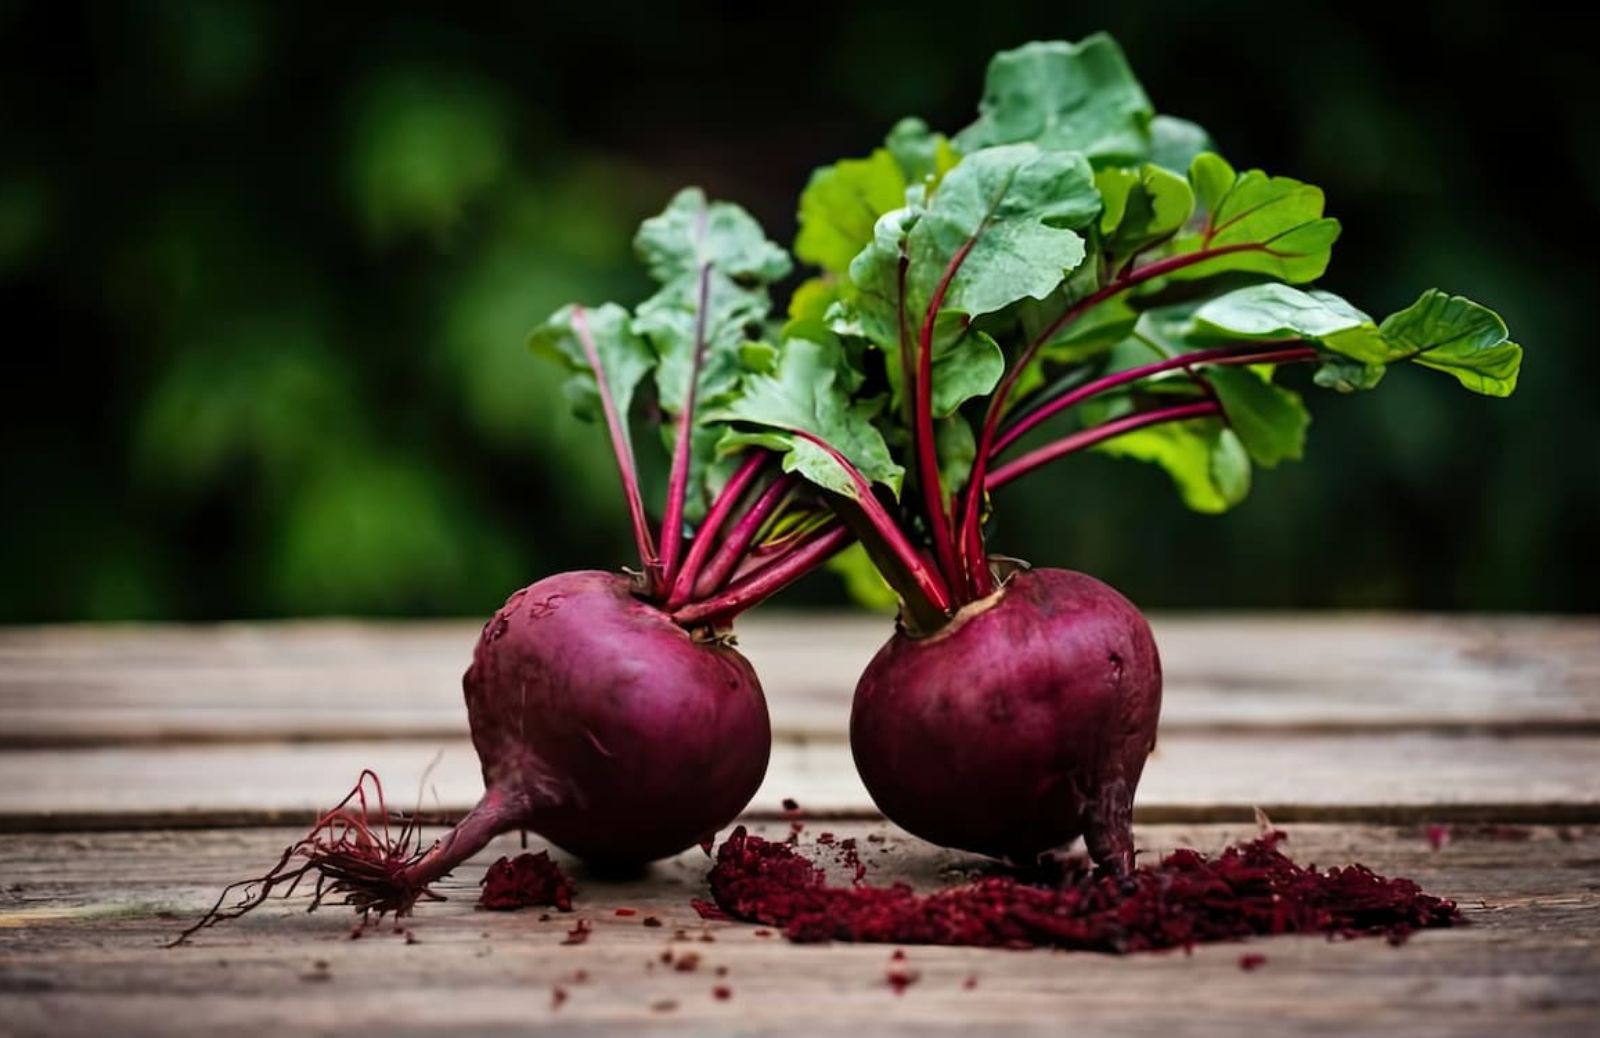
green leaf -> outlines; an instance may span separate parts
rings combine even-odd
[[[1168,472],[1185,504],[1195,511],[1213,514],[1223,512],[1245,499],[1250,487],[1250,458],[1238,436],[1213,417],[1151,426],[1118,436],[1098,444],[1094,449],[1107,454],[1155,463]]]
[[[529,345],[536,354],[555,360],[572,373],[564,389],[576,415],[588,421],[602,420],[602,412],[597,379],[576,325],[580,313],[589,333],[616,410],[625,426],[635,388],[654,366],[655,359],[649,347],[632,329],[632,319],[625,309],[612,302],[590,309],[569,305],[559,310],[530,334]]]
[[[912,312],[920,316],[951,262],[963,248],[968,250],[945,295],[943,307],[975,316],[995,312],[1023,298],[1043,299],[1084,260],[1084,240],[1072,229],[1087,227],[1101,209],[1091,170],[1080,155],[1045,151],[1025,144],[993,148],[967,157],[946,175],[919,219],[908,229],[905,252],[910,262],[907,291]]]
[[[741,208],[727,203],[709,202],[698,188],[681,191],[661,214],[644,222],[635,240],[636,251],[654,277],[663,283],[661,289],[637,309],[633,329],[648,341],[658,357],[656,376],[660,406],[668,416],[679,414],[687,402],[691,376],[696,370],[697,347],[704,351],[698,367],[697,400],[711,406],[735,390],[742,371],[739,350],[745,342],[761,337],[770,306],[766,284],[787,274],[792,264],[782,249],[766,239],[758,224]]]
[[[1221,158],[1208,153],[1197,156],[1189,171],[1189,182],[1207,215],[1199,229],[1173,240],[1173,255],[1218,251],[1219,255],[1173,272],[1172,279],[1191,280],[1237,271],[1265,274],[1295,284],[1314,280],[1325,271],[1340,228],[1337,221],[1323,216],[1324,197],[1321,189],[1287,177],[1272,177],[1257,169],[1236,174]]]
[[[860,542],[856,542],[829,560],[825,567],[840,577],[850,598],[860,605],[870,610],[892,615],[899,608],[899,595],[884,579]]]
[[[1398,357],[1452,375],[1469,391],[1490,396],[1507,397],[1515,390],[1520,370],[1522,347],[1508,339],[1508,331],[1502,319],[1493,311],[1466,298],[1430,289],[1410,306],[1384,319],[1379,329],[1387,343],[1400,353]]]
[[[920,119],[902,119],[887,136],[885,146],[860,159],[846,159],[814,171],[800,198],[795,253],[799,258],[838,275],[846,273],[852,260],[872,241],[875,224],[883,214],[907,205],[907,188],[913,185],[932,187],[959,159],[944,136],[932,133]]]
[[[1184,177],[1151,163],[1141,169],[1109,168],[1095,173],[1095,184],[1105,203],[1099,225],[1103,249],[1119,259],[1127,259],[1179,230],[1193,214],[1195,198],[1189,183]]]
[[[1319,385],[1344,391],[1372,388],[1380,381],[1387,365],[1407,360],[1451,374],[1468,390],[1494,396],[1507,396],[1515,389],[1522,353],[1521,347],[1509,341],[1504,323],[1494,312],[1468,299],[1429,289],[1414,304],[1375,325],[1372,318],[1336,295],[1318,290],[1307,292],[1283,284],[1263,284],[1240,289],[1203,304],[1194,314],[1194,340],[1199,343],[1292,337],[1310,340],[1336,355],[1325,362],[1315,377]]]
[[[1190,121],[1165,115],[1156,115],[1150,125],[1150,140],[1149,161],[1157,166],[1181,174],[1189,169],[1193,161],[1199,154],[1213,150],[1213,145],[1209,135],[1201,126]]]
[[[833,304],[840,300],[842,284],[839,280],[830,276],[816,276],[808,279],[797,286],[789,302],[788,313],[791,319],[824,319]]]
[[[1148,153],[1152,107],[1116,42],[1106,34],[1094,34],[1075,44],[1061,41],[1032,43],[996,55],[989,65],[979,119],[955,137],[956,148],[969,156],[982,149],[1028,141],[1046,149],[1081,152],[1097,165],[1142,161]]]
[[[941,480],[946,494],[953,495],[960,491],[969,477],[976,454],[976,443],[972,428],[965,418],[958,414],[952,414],[935,425],[936,448],[940,466]]]
[[[635,239],[635,250],[653,278],[664,285],[680,280],[698,278],[702,266],[709,266],[726,277],[737,281],[769,283],[786,276],[793,265],[784,250],[767,239],[759,224],[741,208],[728,202],[709,202],[699,188],[686,188],[677,194],[662,213],[643,222]]]
[[[1029,144],[990,149],[966,158],[944,177],[925,209],[910,206],[884,215],[875,228],[874,241],[850,264],[855,296],[829,313],[831,326],[842,334],[863,335],[884,351],[896,408],[905,400],[902,338],[914,353],[931,299],[958,254],[964,257],[953,273],[933,328],[934,416],[946,416],[964,401],[992,390],[1003,372],[1004,358],[993,337],[971,326],[971,318],[1000,310],[1020,300],[1048,296],[1084,258],[1083,239],[1072,229],[1093,221],[1101,208],[1090,171],[1080,155],[1042,152]]]
[[[932,409],[934,418],[943,418],[953,413],[967,400],[987,394],[993,390],[1004,373],[1005,361],[1000,347],[992,337],[970,325],[965,315],[955,311],[941,311],[935,322],[933,340],[932,376],[933,380]],[[897,373],[890,380],[897,390],[895,402],[899,402],[897,379],[898,369],[891,368]]]
[[[848,271],[851,260],[872,240],[873,228],[881,214],[904,206],[907,181],[893,153],[880,148],[864,159],[848,159],[814,171],[801,196],[798,215],[799,229],[793,249],[800,259],[836,273]]]
[[[734,390],[742,370],[739,352],[741,345],[762,333],[762,322],[769,309],[765,291],[746,289],[718,273],[709,273],[703,295],[697,279],[684,278],[667,285],[639,307],[632,327],[648,341],[658,356],[656,379],[662,411],[675,416],[684,408],[695,363],[696,346],[703,328],[705,347],[698,374],[698,403],[710,405]]]
[[[1241,367],[1214,367],[1207,370],[1207,377],[1223,409],[1229,426],[1237,435],[1253,461],[1265,467],[1273,467],[1283,460],[1298,460],[1303,456],[1304,440],[1310,417],[1299,395],[1291,390],[1275,385],[1256,371]]]
[[[851,403],[845,388],[843,347],[829,335],[826,342],[794,337],[781,345],[777,371],[772,374],[750,374],[744,378],[741,393],[725,405],[707,413],[706,421],[734,424],[719,443],[723,453],[743,445],[757,445],[783,452],[785,471],[799,471],[808,481],[855,500],[859,489],[828,452],[795,432],[806,432],[827,442],[872,482],[881,483],[898,493],[903,470],[894,463],[884,439],[871,420],[876,408],[871,402]]]
[[[956,165],[960,157],[944,135],[933,133],[922,119],[906,118],[899,121],[885,139],[885,147],[893,156],[907,184],[923,184],[931,188],[950,169]]]

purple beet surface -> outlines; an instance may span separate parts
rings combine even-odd
[[[1025,864],[1082,836],[1094,860],[1121,873],[1132,869],[1131,804],[1146,758],[1154,747],[1161,700],[1160,660],[1148,625],[1136,608],[1116,590],[1084,574],[1058,569],[1018,571],[999,592],[967,607],[938,633],[918,639],[899,631],[877,654],[857,684],[851,720],[851,746],[858,769],[875,802],[889,819],[928,841]]]

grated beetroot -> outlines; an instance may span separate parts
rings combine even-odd
[[[552,906],[564,912],[572,912],[572,898],[575,893],[575,886],[545,850],[536,854],[524,853],[513,859],[502,857],[492,864],[485,874],[478,902],[479,908],[499,911],[514,910],[530,906]]]
[[[717,912],[740,920],[778,927],[794,942],[841,941],[1023,948],[1045,946],[1116,953],[1175,948],[1264,934],[1321,933],[1336,936],[1384,935],[1397,944],[1417,929],[1455,925],[1461,920],[1455,903],[1429,895],[1408,879],[1383,877],[1358,864],[1322,870],[1297,865],[1277,848],[1287,836],[1276,830],[1210,857],[1188,849],[1175,851],[1155,866],[1140,866],[1126,880],[1095,873],[1079,858],[1063,862],[1063,875],[1049,883],[994,875],[929,895],[917,895],[908,885],[831,887],[824,871],[789,845],[750,835],[741,825],[720,847],[708,880]]]

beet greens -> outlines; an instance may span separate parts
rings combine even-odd
[[[982,534],[993,491],[1051,461],[1088,449],[1162,464],[1191,508],[1222,512],[1246,496],[1252,464],[1269,467],[1301,456],[1309,416],[1298,394],[1275,379],[1281,366],[1313,363],[1315,384],[1343,392],[1373,388],[1392,364],[1408,361],[1450,374],[1472,392],[1504,397],[1514,389],[1522,354],[1495,313],[1467,299],[1430,289],[1410,306],[1378,321],[1331,293],[1308,287],[1325,272],[1340,229],[1316,187],[1288,177],[1233,169],[1195,124],[1156,115],[1113,40],[1099,34],[1078,43],[1033,43],[994,58],[977,121],[948,140],[916,120],[902,121],[874,154],[817,170],[801,198],[796,255],[821,269],[795,293],[787,338],[831,342],[839,355],[861,358],[854,400],[881,400],[877,424],[906,470],[907,492],[894,501],[836,501],[873,558],[902,600],[909,625],[936,630],[950,613],[996,589]],[[755,424],[777,424],[747,411],[741,416]],[[893,495],[893,478],[875,482]],[[852,483],[874,482],[865,470]]]

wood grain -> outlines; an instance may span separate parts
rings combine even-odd
[[[163,741],[307,740],[393,738],[441,739],[466,730],[458,683],[478,630],[474,623],[367,623],[320,621],[190,627],[43,627],[0,630],[0,746],[45,747]],[[1453,618],[1418,616],[1157,616],[1153,618],[1168,678],[1164,721],[1167,731],[1277,728],[1392,732],[1400,728],[1505,733],[1600,732],[1600,623],[1593,619]],[[859,673],[890,631],[882,617],[761,614],[740,624],[741,646],[762,674],[777,732],[798,737],[838,737],[847,723],[849,697]]]
[[[561,945],[573,917],[473,912],[474,884],[494,852],[514,852],[508,839],[463,868],[448,886],[449,902],[425,906],[409,924],[419,944],[381,928],[349,941],[350,918],[334,909],[308,916],[295,904],[275,904],[170,952],[158,946],[212,899],[222,883],[261,868],[295,833],[285,830],[10,837],[0,843],[0,1030],[16,1034],[346,1034],[358,1027],[394,1034],[652,1031],[683,1034],[966,1033],[1165,1035],[1590,1035],[1600,1018],[1600,952],[1589,928],[1600,903],[1600,830],[1531,829],[1525,842],[1463,836],[1436,853],[1416,830],[1360,826],[1292,827],[1289,849],[1302,860],[1331,864],[1360,860],[1381,871],[1412,875],[1431,891],[1460,899],[1471,926],[1420,935],[1396,950],[1379,940],[1338,942],[1288,937],[1121,958],[1091,954],[910,947],[907,957],[922,978],[899,997],[883,982],[889,946],[794,946],[739,924],[700,924],[688,901],[702,894],[706,858],[694,851],[629,882],[604,883],[579,873],[578,913],[595,925],[588,944]],[[869,854],[876,873],[927,887],[958,881],[975,863],[874,825],[833,826],[839,836],[889,832],[883,853]],[[1247,826],[1142,827],[1141,846],[1156,851],[1184,845],[1210,851],[1250,833]],[[669,971],[658,959],[668,946],[703,956],[694,972]],[[1267,956],[1261,968],[1245,973],[1238,962],[1244,951]],[[717,982],[733,989],[727,1002],[711,996]],[[560,1008],[551,1007],[554,984],[569,994]],[[646,914],[663,919],[660,930],[641,925]]]
[[[1495,737],[1416,734],[1270,735],[1183,733],[1165,735],[1148,765],[1137,804],[1148,820],[1248,817],[1258,804],[1288,817],[1395,819],[1514,817],[1558,822],[1600,820],[1600,737]],[[12,750],[0,754],[0,828],[19,829],[164,824],[244,824],[310,816],[340,799],[363,766],[378,771],[395,806],[458,815],[483,793],[477,760],[466,739],[434,742],[402,740],[338,743],[141,746],[67,750]],[[813,812],[867,818],[876,814],[843,742],[789,740],[776,743],[765,782],[749,808],[754,814],[778,815],[782,799],[792,796]]]

